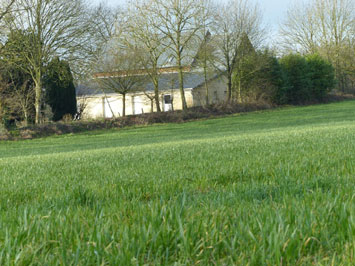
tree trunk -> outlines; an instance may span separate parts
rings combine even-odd
[[[25,126],[28,126],[29,121],[28,112],[26,107],[23,107],[24,116],[25,120]]]
[[[181,54],[179,53],[176,55],[178,56],[177,61],[178,65],[179,79],[179,86],[181,97],[182,105],[182,109],[185,110],[187,109],[187,105],[185,96],[184,87],[183,69],[181,59]],[[177,49],[179,52],[180,47],[178,45]]]
[[[179,86],[181,97],[182,105],[182,109],[185,110],[187,109],[187,105],[185,95],[184,88],[183,71],[181,64],[181,62],[179,62]]]
[[[237,103],[242,103],[241,90],[241,79],[238,80],[237,96]]]
[[[41,107],[42,87],[42,82],[41,71],[39,71],[36,73],[35,90],[35,124],[39,124],[40,123]]]
[[[232,97],[232,74],[229,72],[227,72],[228,77],[226,78],[228,78],[227,87],[227,102],[229,102],[230,104]]]
[[[0,127],[2,125],[3,121],[3,106],[0,98]]]
[[[154,85],[155,99],[157,112],[161,112],[159,97],[159,83],[158,78],[154,78]],[[153,113],[153,108],[152,111]]]
[[[150,99],[151,103],[151,113],[155,112],[154,111],[154,99]],[[157,108],[159,106],[160,109],[160,105],[158,103]],[[160,111],[159,110],[159,112],[160,112]]]
[[[115,119],[116,118],[113,111],[110,103],[108,97],[107,99],[106,95],[105,93],[105,98],[111,112],[113,118]]]
[[[122,94],[122,102],[123,100],[122,105],[122,116],[125,117],[126,115],[126,94]]]
[[[208,85],[207,74],[207,70],[205,66],[204,73],[205,85],[206,99],[205,97],[206,102],[206,106],[210,105],[209,104],[209,90]]]

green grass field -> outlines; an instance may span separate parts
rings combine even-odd
[[[140,128],[92,132],[87,134],[71,135],[24,141],[0,143],[0,265],[234,265],[355,265],[355,101],[308,107],[290,108],[180,124],[157,125]]]

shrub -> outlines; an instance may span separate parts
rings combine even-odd
[[[327,94],[334,88],[336,83],[335,80],[335,72],[333,67],[330,63],[325,60],[320,56],[315,54],[316,55],[310,55],[306,57],[307,62],[309,71],[309,76],[312,82],[311,89],[311,95],[313,99],[321,100],[324,99]]]
[[[67,114],[63,115],[62,121],[65,123],[68,123],[73,121],[73,115],[71,114]]]
[[[5,134],[6,132],[7,134],[7,131],[5,127],[1,122],[0,124],[0,136]]]
[[[273,87],[272,102],[280,105],[288,103],[288,99],[287,94],[290,87],[287,77],[286,73],[282,67],[279,61],[276,57],[272,57],[271,59],[270,57],[270,68],[268,73],[271,86]]]
[[[282,58],[280,61],[281,66],[287,75],[287,79],[289,86],[284,89],[284,93],[283,97],[285,97],[287,103],[292,104],[296,104],[305,103],[313,100],[312,97],[312,84],[310,72],[308,64],[306,60],[303,56],[295,54],[291,54]]]

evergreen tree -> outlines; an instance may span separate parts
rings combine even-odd
[[[312,81],[311,92],[313,99],[317,100],[321,100],[334,88],[336,83],[335,80],[335,71],[333,66],[319,55],[315,54],[316,55],[310,55],[306,57],[307,62],[309,70],[309,74]]]
[[[312,84],[311,77],[309,72],[310,70],[308,64],[306,60],[303,56],[295,54],[291,54],[282,58],[280,62],[282,67],[287,75],[288,80],[290,85],[287,89],[286,92],[287,103],[292,104],[296,104],[305,103],[312,100]]]
[[[31,76],[25,69],[29,67],[24,59],[17,55],[23,50],[29,51],[25,56],[30,56],[31,50],[28,48],[33,46],[33,42],[30,35],[25,31],[15,31],[17,30],[9,32],[5,44],[2,46],[0,64],[0,78],[2,85],[1,94],[0,113],[4,113],[4,107],[7,111],[7,117],[13,121],[24,121],[27,123],[34,121],[34,85]]]
[[[73,77],[68,62],[62,61],[57,57],[48,64],[45,75],[44,80],[46,91],[46,103],[51,107],[53,114],[53,120],[56,121],[61,120],[65,114],[71,114],[73,117],[77,111],[77,103],[76,98],[75,87],[73,81]]]
[[[243,100],[242,94],[246,92],[256,72],[260,70],[260,66],[257,66],[257,61],[258,57],[256,52],[247,34],[245,32],[241,38],[239,46],[237,50],[235,61],[236,61],[235,66],[233,70],[232,83],[233,91],[235,91],[235,95],[233,95],[237,102],[241,103]]]
[[[269,58],[270,61],[269,66],[269,71],[267,72],[266,73],[274,89],[272,97],[272,101],[277,104],[285,104],[288,102],[287,93],[290,88],[289,82],[287,78],[287,75],[281,65],[279,61],[276,57],[273,56]]]

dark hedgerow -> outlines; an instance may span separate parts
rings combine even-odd
[[[330,91],[334,88],[336,84],[335,77],[335,71],[332,65],[328,62],[318,55],[310,55],[306,57],[308,66],[309,74],[312,84],[311,85],[311,95],[312,99],[323,100]]]
[[[335,78],[335,72],[333,66],[319,55],[310,55],[306,57],[296,54],[291,54],[281,58],[280,63],[283,74],[286,78],[283,86],[279,88],[275,102],[279,103],[294,104],[300,104],[322,102],[333,88],[334,88],[336,83]]]
[[[69,64],[65,61],[62,61],[57,57],[51,61],[46,70],[46,73],[44,78],[46,89],[46,103],[48,103],[52,110],[53,114],[53,120],[58,121],[62,119],[65,115],[70,115],[73,117],[77,111],[77,105],[75,89],[73,78]]]
[[[280,60],[281,65],[287,76],[287,79],[290,86],[284,91],[287,104],[298,104],[312,101],[312,97],[311,90],[312,86],[311,77],[309,71],[309,67],[306,60],[303,56],[296,54],[291,54],[284,57]]]

